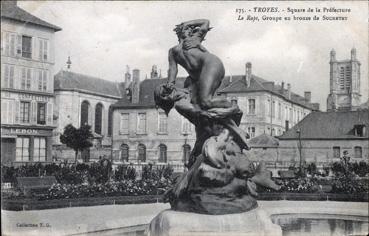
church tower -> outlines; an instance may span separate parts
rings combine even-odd
[[[361,63],[357,59],[356,54],[356,50],[354,47],[351,51],[351,58],[346,60],[341,60],[339,62],[336,58],[336,53],[334,49],[331,50],[330,55],[330,93],[327,99],[327,111],[346,110],[356,110],[360,105],[360,67]]]

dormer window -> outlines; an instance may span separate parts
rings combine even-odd
[[[362,124],[358,125],[355,125],[354,128],[354,135],[360,137],[364,137],[366,134],[366,126]]]

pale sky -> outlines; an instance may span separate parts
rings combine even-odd
[[[32,1],[23,2],[19,1],[18,6],[45,20],[62,28],[55,36],[56,48],[55,74],[64,67],[69,55],[71,56],[73,71],[114,81],[123,81],[126,65],[141,70],[141,79],[150,74],[152,65],[156,64],[165,77],[168,68],[167,57],[168,49],[178,43],[173,29],[175,25],[185,21],[200,18],[209,19],[213,28],[207,35],[204,45],[208,50],[221,58],[225,66],[227,75],[243,74],[246,61],[251,63],[254,74],[270,81],[291,83],[293,91],[301,95],[306,91],[312,91],[312,102],[320,102],[322,111],[326,109],[326,101],[329,91],[329,53],[332,48],[336,49],[337,59],[349,59],[352,46],[357,49],[357,57],[361,63],[361,85],[362,103],[368,99],[368,5],[367,1],[309,2],[260,2],[256,1],[246,2],[139,2],[105,1],[101,2],[91,1]],[[294,16],[287,11],[287,7],[293,8],[322,7],[351,8],[347,21],[265,22],[237,21],[236,8],[251,9],[264,6],[280,8],[280,13],[272,13],[268,15]],[[318,15],[341,16],[346,14],[328,13]],[[316,14],[296,13],[295,15],[303,16]],[[261,18],[265,13],[255,14]],[[182,69],[179,74],[187,75]]]

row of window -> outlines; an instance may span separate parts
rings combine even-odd
[[[267,115],[273,117],[271,118],[276,118],[276,115],[278,115],[277,118],[281,120],[288,120],[295,123],[299,122],[301,119],[307,115],[307,113],[301,110],[289,108],[286,105],[284,108],[284,113],[283,110],[283,104],[279,102],[273,101],[271,102],[268,98],[266,106],[266,113]]]
[[[53,103],[48,103],[32,101],[3,100],[1,102],[1,124],[12,124],[16,123],[27,124],[52,125],[53,113]]]
[[[49,49],[50,45],[49,44],[49,40],[41,38],[34,37],[27,35],[23,35],[11,32],[3,31],[1,33],[1,47],[2,55],[13,57],[20,57],[42,61],[50,61]]]
[[[94,116],[95,120],[94,121],[94,132],[98,134],[102,134],[103,126],[103,120],[104,108],[102,104],[98,103],[95,107],[95,111]],[[81,125],[86,124],[92,124],[92,121],[90,115],[90,103],[87,101],[83,101],[81,105],[81,117],[80,123]],[[108,127],[108,135],[112,134],[111,133],[112,125],[112,112],[111,108],[109,108]]]
[[[300,110],[293,109],[286,106],[285,105],[284,112],[283,111],[283,104],[280,102],[272,101],[272,104],[269,98],[267,101],[266,108],[266,115],[271,116],[273,117],[271,118],[276,118],[276,114],[278,119],[282,120],[287,119],[296,123],[302,119],[303,117],[307,115],[307,114]],[[254,99],[248,99],[247,109],[248,109],[246,113],[249,115],[253,115],[256,114],[256,100]],[[233,104],[237,104],[237,97],[236,99],[235,97],[231,99],[232,103]]]
[[[129,113],[121,113],[120,116],[120,124],[119,133],[122,134],[129,134],[130,126],[130,118],[131,114]],[[146,113],[139,113],[137,114],[137,118],[136,133],[139,134],[146,134],[147,132],[147,124]],[[158,115],[158,125],[157,129],[159,134],[167,134],[168,132],[168,119],[167,115],[163,112],[159,112]],[[181,129],[183,134],[190,134],[192,126],[190,122],[182,116],[182,120]]]
[[[354,158],[362,158],[362,147],[360,146],[355,146],[354,149]],[[338,146],[334,146],[333,149],[333,158],[340,158],[341,156],[341,148]]]
[[[253,115],[256,114],[256,106],[255,99],[248,99],[248,109],[246,113],[249,115]],[[238,103],[236,97],[233,97],[231,100],[232,105],[234,105]]]
[[[30,138],[28,137],[18,137],[16,140],[16,156],[15,161],[20,162],[28,162],[31,160],[30,157],[30,149],[31,147],[30,142]],[[36,162],[42,162],[46,161],[46,138],[38,137],[34,137],[33,142],[33,161]]]
[[[1,88],[8,88],[26,90],[30,90],[44,92],[50,92],[52,89],[52,82],[49,78],[49,70],[38,69],[26,67],[20,67],[13,65],[7,64],[3,64],[2,73],[2,79]]]
[[[166,163],[168,161],[167,158],[167,146],[164,144],[160,144],[158,147],[158,151],[159,155],[158,158],[158,162],[162,163]],[[126,144],[122,144],[120,148],[120,156],[121,160],[127,162],[130,160],[129,151],[129,146]],[[146,147],[145,145],[140,143],[137,147],[138,153],[138,161],[142,162],[146,162],[147,158],[146,157]],[[183,145],[183,156],[182,161],[186,164],[189,159],[191,151],[191,146],[187,144]]]

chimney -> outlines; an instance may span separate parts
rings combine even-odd
[[[139,95],[140,77],[140,70],[136,69],[133,69],[132,72],[132,103],[139,103]]]
[[[126,67],[126,71],[124,75],[124,79],[125,87],[128,88],[131,82],[131,78],[130,69],[128,65]]]
[[[250,86],[250,82],[252,73],[252,64],[249,62],[247,62],[245,66],[245,77],[246,87],[249,87]]]
[[[287,83],[287,95],[288,99],[291,99],[291,84],[289,83]]]
[[[311,101],[311,92],[309,91],[305,91],[304,93],[305,101],[308,103],[312,102]]]
[[[72,62],[71,61],[70,56],[68,56],[68,59],[66,63],[67,65],[67,70],[70,71],[71,70],[71,66]]]
[[[281,86],[281,90],[280,92],[283,96],[284,94],[284,87],[285,83],[282,81]]]
[[[157,67],[158,66],[154,65],[153,64],[152,69],[150,76],[151,79],[156,78],[158,78],[158,74]]]
[[[352,48],[351,53],[351,60],[354,61],[356,60],[356,49],[354,48]]]
[[[336,61],[336,53],[334,49],[333,48],[330,52],[330,61],[332,62]]]

